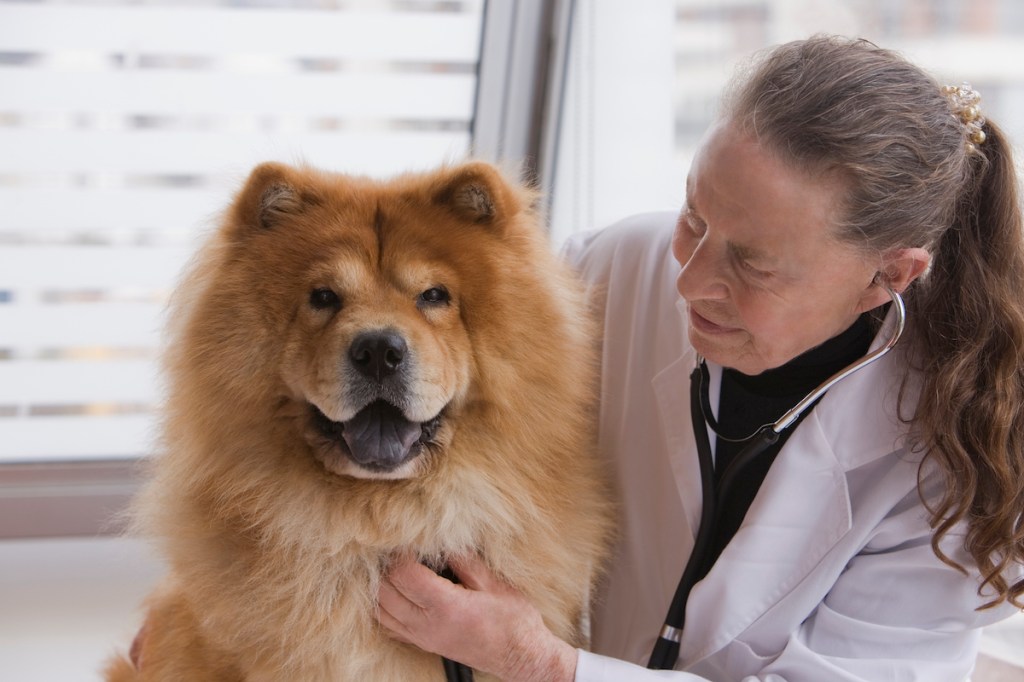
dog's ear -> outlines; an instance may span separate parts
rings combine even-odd
[[[300,187],[294,178],[295,174],[287,165],[276,163],[262,163],[253,170],[235,203],[236,224],[246,229],[266,230],[272,229],[291,216],[300,214],[310,205],[316,202],[315,195],[306,188]]]
[[[445,177],[434,195],[435,202],[446,207],[465,220],[478,224],[499,225],[519,211],[520,205],[518,198],[495,167],[483,162],[471,162],[455,168]]]

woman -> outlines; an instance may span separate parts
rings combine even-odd
[[[622,538],[592,618],[593,653],[578,652],[549,634],[534,611],[472,557],[456,565],[464,586],[449,584],[413,563],[398,565],[380,591],[381,621],[396,637],[509,680],[964,680],[973,668],[980,628],[1022,608],[1024,547],[1024,373],[1024,237],[1009,144],[996,126],[984,120],[970,88],[944,88],[898,56],[865,42],[819,37],[774,48],[734,89],[696,157],[687,180],[687,204],[678,218],[648,214],[579,241],[569,250],[605,315],[600,439],[622,495]],[[744,463],[744,437],[778,418],[829,376],[894,338],[899,324],[891,290],[902,293],[907,305],[906,333],[893,351],[836,384],[768,449]],[[728,471],[734,481],[713,509],[702,509],[702,458],[705,492]],[[662,625],[685,568],[691,583],[680,588],[686,620]],[[699,543],[701,516],[716,520]],[[690,378],[699,356],[706,364]],[[647,671],[646,664],[679,672]]]

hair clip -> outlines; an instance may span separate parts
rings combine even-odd
[[[969,150],[974,150],[976,145],[982,144],[987,137],[982,129],[986,121],[981,112],[980,105],[981,95],[968,84],[964,82],[961,86],[943,85],[941,91],[946,97],[956,118],[965,127]]]

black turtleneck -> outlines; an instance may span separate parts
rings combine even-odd
[[[729,368],[723,369],[717,422],[720,433],[729,438],[743,438],[754,433],[762,425],[772,423],[828,378],[866,354],[873,336],[869,315],[862,315],[844,332],[781,366],[751,377]],[[777,454],[798,424],[794,424],[780,435],[778,441],[745,466],[733,484],[727,498],[717,501],[722,515],[704,562],[701,576],[705,575],[739,527]],[[716,484],[731,461],[745,446],[747,442],[731,442],[720,437],[716,439],[715,460],[715,480]]]

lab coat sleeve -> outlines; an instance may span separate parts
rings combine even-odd
[[[707,678],[687,672],[652,670],[619,660],[586,652],[581,650],[578,655],[575,682],[655,682],[659,681],[678,682],[713,682]],[[818,681],[823,679],[836,680],[846,680],[851,678],[845,677],[820,677],[825,671],[820,669],[809,677],[801,678],[787,678],[775,673],[746,677],[741,682],[794,682],[801,679]]]
[[[654,682],[658,680],[668,680],[672,682],[697,682],[707,679],[689,673],[681,672],[648,670],[640,666],[623,661],[580,650],[578,655],[575,682]]]
[[[707,678],[690,673],[675,671],[653,670],[619,660],[586,652],[581,650],[578,655],[575,682],[655,682],[659,681],[678,682],[712,682]],[[742,682],[788,682],[787,679],[776,674],[768,674],[764,676],[753,676],[744,678]],[[807,680],[838,679],[832,678],[812,677]]]

